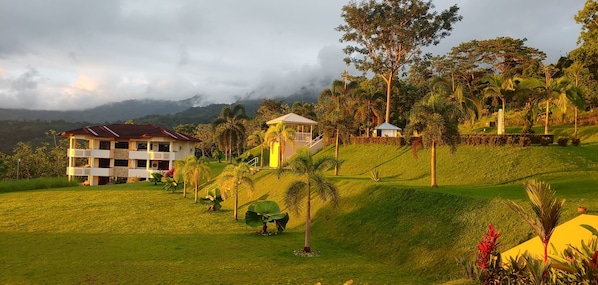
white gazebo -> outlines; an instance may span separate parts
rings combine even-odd
[[[376,129],[376,137],[397,137],[399,133],[400,135],[401,128],[398,127],[388,123],[384,123],[374,128]]]
[[[317,125],[317,122],[293,113],[290,113],[266,122],[268,126],[274,125],[280,122],[284,122],[286,126],[296,130],[296,137],[294,141],[294,147],[289,144],[285,147],[285,151],[282,155],[284,161],[294,154],[298,148],[306,146],[314,153],[322,148],[322,138],[320,137],[313,139],[313,126]],[[279,143],[273,143],[270,148],[270,158],[269,167],[278,167]]]

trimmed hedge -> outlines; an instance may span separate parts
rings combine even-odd
[[[554,143],[554,135],[534,134],[505,134],[501,135],[493,134],[465,134],[461,136],[461,144],[474,146],[478,145],[495,146],[518,146],[525,147],[533,144],[538,145],[548,145]],[[352,137],[350,141],[351,144],[377,144],[397,146],[406,146],[407,143],[403,137]]]

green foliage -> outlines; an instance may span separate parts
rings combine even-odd
[[[559,137],[557,140],[557,144],[560,146],[567,146],[568,142],[569,142],[569,138],[565,137]]]
[[[288,213],[281,213],[280,209],[277,203],[273,201],[266,200],[262,200],[256,202],[248,207],[247,211],[245,215],[245,223],[250,226],[254,227],[261,226],[261,234],[266,235],[268,234],[267,227],[267,223],[275,223],[277,231],[277,233],[283,232],[288,222],[289,218]]]
[[[163,186],[164,190],[169,191],[171,191],[171,193],[174,193],[178,187],[179,183],[174,178],[170,177],[166,177],[161,180],[164,185]]]
[[[153,173],[151,173],[151,178],[148,180],[155,185],[159,184],[157,183],[162,183],[163,174],[155,172]]]
[[[222,207],[221,202],[225,200],[222,198],[221,193],[219,188],[215,188],[213,189],[208,191],[207,195],[205,197],[201,198],[202,203],[205,204],[209,205],[208,210],[209,211],[217,211],[221,209]]]
[[[234,199],[234,208],[233,217],[236,222],[238,220],[239,192],[241,187],[248,189],[248,195],[251,196],[251,194],[254,189],[254,183],[251,177],[251,171],[248,165],[244,163],[241,163],[237,165],[228,165],[219,176],[218,182],[222,190],[222,197],[225,201],[229,195],[229,190],[231,192]]]
[[[373,168],[375,169],[370,170],[370,177],[373,181],[378,182],[379,182],[381,178],[380,177],[380,172],[378,168]]]
[[[30,190],[44,189],[48,189],[77,186],[79,184],[75,181],[70,181],[65,177],[47,177],[43,178],[39,178],[20,180],[13,180],[3,181],[0,185],[0,193],[15,192]]]
[[[506,202],[506,205],[521,216],[532,228],[535,233],[540,239],[544,247],[544,262],[546,265],[548,258],[548,254],[547,250],[550,239],[554,230],[558,224],[560,219],[565,199],[558,199],[555,192],[548,183],[541,181],[531,180],[524,185],[528,196],[533,215],[528,214],[523,207],[512,201]]]

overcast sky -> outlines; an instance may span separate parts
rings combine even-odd
[[[309,85],[316,88],[327,87],[344,69],[341,34],[333,29],[343,23],[340,16],[342,7],[348,0],[217,0],[143,0],[133,1],[105,0],[91,1],[69,0],[0,0],[0,108],[16,108],[61,110],[90,108],[109,102],[147,98],[177,100],[189,98],[198,94],[203,96],[200,104],[229,103],[242,96],[271,97],[289,94]],[[575,48],[580,29],[572,18],[583,6],[586,0],[434,0],[437,11],[456,3],[464,20],[455,25],[452,35],[430,51],[442,55],[461,42],[505,36],[529,39],[526,43],[547,53],[549,63]]]

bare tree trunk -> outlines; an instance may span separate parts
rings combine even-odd
[[[545,120],[545,125],[544,134],[547,135],[548,133],[549,116],[549,99],[546,103]]]
[[[336,132],[336,137],[335,154],[335,158],[337,161],[338,162],[339,152],[339,130],[337,125]],[[334,174],[336,176],[338,176],[338,163],[336,163],[335,165]]]
[[[235,197],[234,214],[234,220],[237,221],[238,221],[238,194],[238,186],[236,186],[235,189]]]
[[[574,112],[574,138],[577,139],[578,131],[578,109],[579,108],[575,107]]]
[[[394,73],[392,70],[389,74],[389,75],[388,79],[384,78],[387,84],[387,100],[386,105],[385,122],[388,123],[389,123],[390,117],[390,110],[391,96],[392,80]]]
[[[310,214],[311,208],[311,194],[310,183],[308,183],[308,193],[307,197],[306,214],[306,223],[305,238],[304,249],[303,251],[307,253],[311,252],[310,244],[311,226],[311,218]]]
[[[434,141],[432,141],[431,150],[431,187],[436,188],[438,187],[436,179],[436,142]]]

